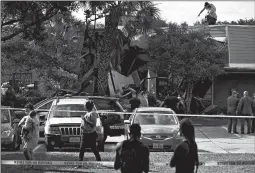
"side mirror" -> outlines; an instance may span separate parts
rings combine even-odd
[[[130,124],[130,120],[124,120],[124,124]]]

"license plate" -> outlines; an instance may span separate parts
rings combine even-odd
[[[122,126],[110,126],[110,129],[124,129],[124,127]]]
[[[80,142],[80,137],[70,137],[69,140],[69,142]]]
[[[164,145],[159,143],[153,143],[153,149],[163,149]]]

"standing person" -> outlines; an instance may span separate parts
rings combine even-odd
[[[227,114],[230,115],[236,115],[237,108],[239,100],[237,97],[237,93],[238,94],[236,91],[232,91],[232,95],[228,97],[227,102]],[[228,125],[228,133],[231,133],[232,129],[232,122],[233,124],[233,133],[237,134],[237,118],[229,118]]]
[[[171,108],[176,114],[178,111],[177,107],[179,100],[176,96],[170,96],[170,94],[167,94],[169,95],[165,98],[164,102],[160,105],[160,107],[164,107]]]
[[[197,145],[195,141],[195,132],[194,127],[192,123],[189,119],[186,118],[182,120],[180,124],[180,133],[184,136],[185,140],[180,144],[179,144],[174,152],[174,154],[171,159],[170,164],[171,167],[176,167],[176,173],[194,173],[195,165],[196,167],[196,173],[198,170],[199,161],[198,156],[198,152]]]
[[[252,98],[248,96],[248,91],[244,91],[243,96],[240,100],[238,105],[237,112],[238,113],[244,116],[252,116],[252,112],[253,102]],[[250,125],[250,119],[248,118],[241,118],[241,134],[244,134],[244,124],[246,120],[247,124],[247,134],[250,134],[251,130]]]
[[[94,105],[93,101],[87,101],[86,104],[87,113],[82,117],[81,126],[81,140],[79,157],[79,161],[83,161],[84,156],[85,148],[91,148],[91,149],[95,156],[97,161],[101,161],[101,158],[99,152],[97,148],[96,143],[97,136],[96,129],[97,113],[93,111]],[[78,169],[76,168],[81,168],[81,165],[80,165],[74,168]]]
[[[198,16],[200,16],[201,13],[205,10],[209,11],[208,12],[205,18],[206,18],[206,20],[208,23],[208,25],[215,25],[217,20],[216,8],[213,4],[206,2],[205,1],[204,7],[201,11]]]
[[[23,136],[22,136],[24,143],[24,148],[23,146],[24,151],[24,155],[27,161],[28,160],[34,160],[34,151],[33,151],[37,145],[39,140],[39,122],[37,118],[36,117],[36,113],[35,111],[31,111],[26,119],[25,124],[23,127]],[[33,168],[33,166],[30,166],[29,169]]]
[[[149,151],[148,147],[143,144],[140,140],[141,134],[141,128],[139,124],[132,124],[130,127],[130,131],[129,136],[130,134],[130,139],[117,144],[116,151],[116,155],[114,165],[114,169],[116,170],[120,169],[122,173],[148,173],[149,171]]]
[[[141,103],[140,99],[138,98],[136,93],[134,90],[132,93],[132,97],[129,101],[130,107],[130,112],[133,112],[135,109],[140,107]]]
[[[253,117],[255,117],[255,93],[253,93]],[[254,133],[255,133],[255,118],[253,118],[252,121],[252,127],[251,132]]]
[[[29,116],[30,112],[34,110],[34,108],[33,104],[29,102],[29,104],[28,102],[25,106],[25,110],[26,116],[23,117],[20,121],[18,125],[18,130],[17,131],[18,135],[23,135],[22,132],[24,130],[22,130],[27,118],[29,118]],[[21,142],[22,144],[22,141]]]

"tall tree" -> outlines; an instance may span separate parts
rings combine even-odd
[[[64,1],[58,2],[59,1],[54,2],[46,1],[1,1],[1,41],[5,41],[11,39],[16,36],[22,34],[26,38],[38,39],[42,39],[41,31],[43,30],[42,24],[46,21],[60,12],[64,12],[69,10],[73,10],[77,8],[77,3],[73,2]]]
[[[209,79],[222,73],[224,73],[224,61],[226,54],[226,46],[214,40],[209,37],[210,35],[203,30],[198,31],[194,32],[188,32],[186,23],[180,26],[174,24],[169,24],[168,32],[162,32],[151,38],[149,46],[149,56],[155,60],[149,64],[148,67],[159,74],[168,75],[169,79],[180,79],[179,82],[183,84],[186,95],[185,96],[187,112],[189,113],[192,96],[192,91],[194,86],[197,81],[209,78]],[[175,86],[178,87],[178,84]]]

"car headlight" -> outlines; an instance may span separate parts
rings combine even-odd
[[[50,128],[46,128],[45,133],[48,134],[60,135],[61,134],[59,128],[60,127],[48,127]]]
[[[12,131],[11,130],[8,130],[4,131],[1,133],[2,137],[6,137],[10,136]]]

